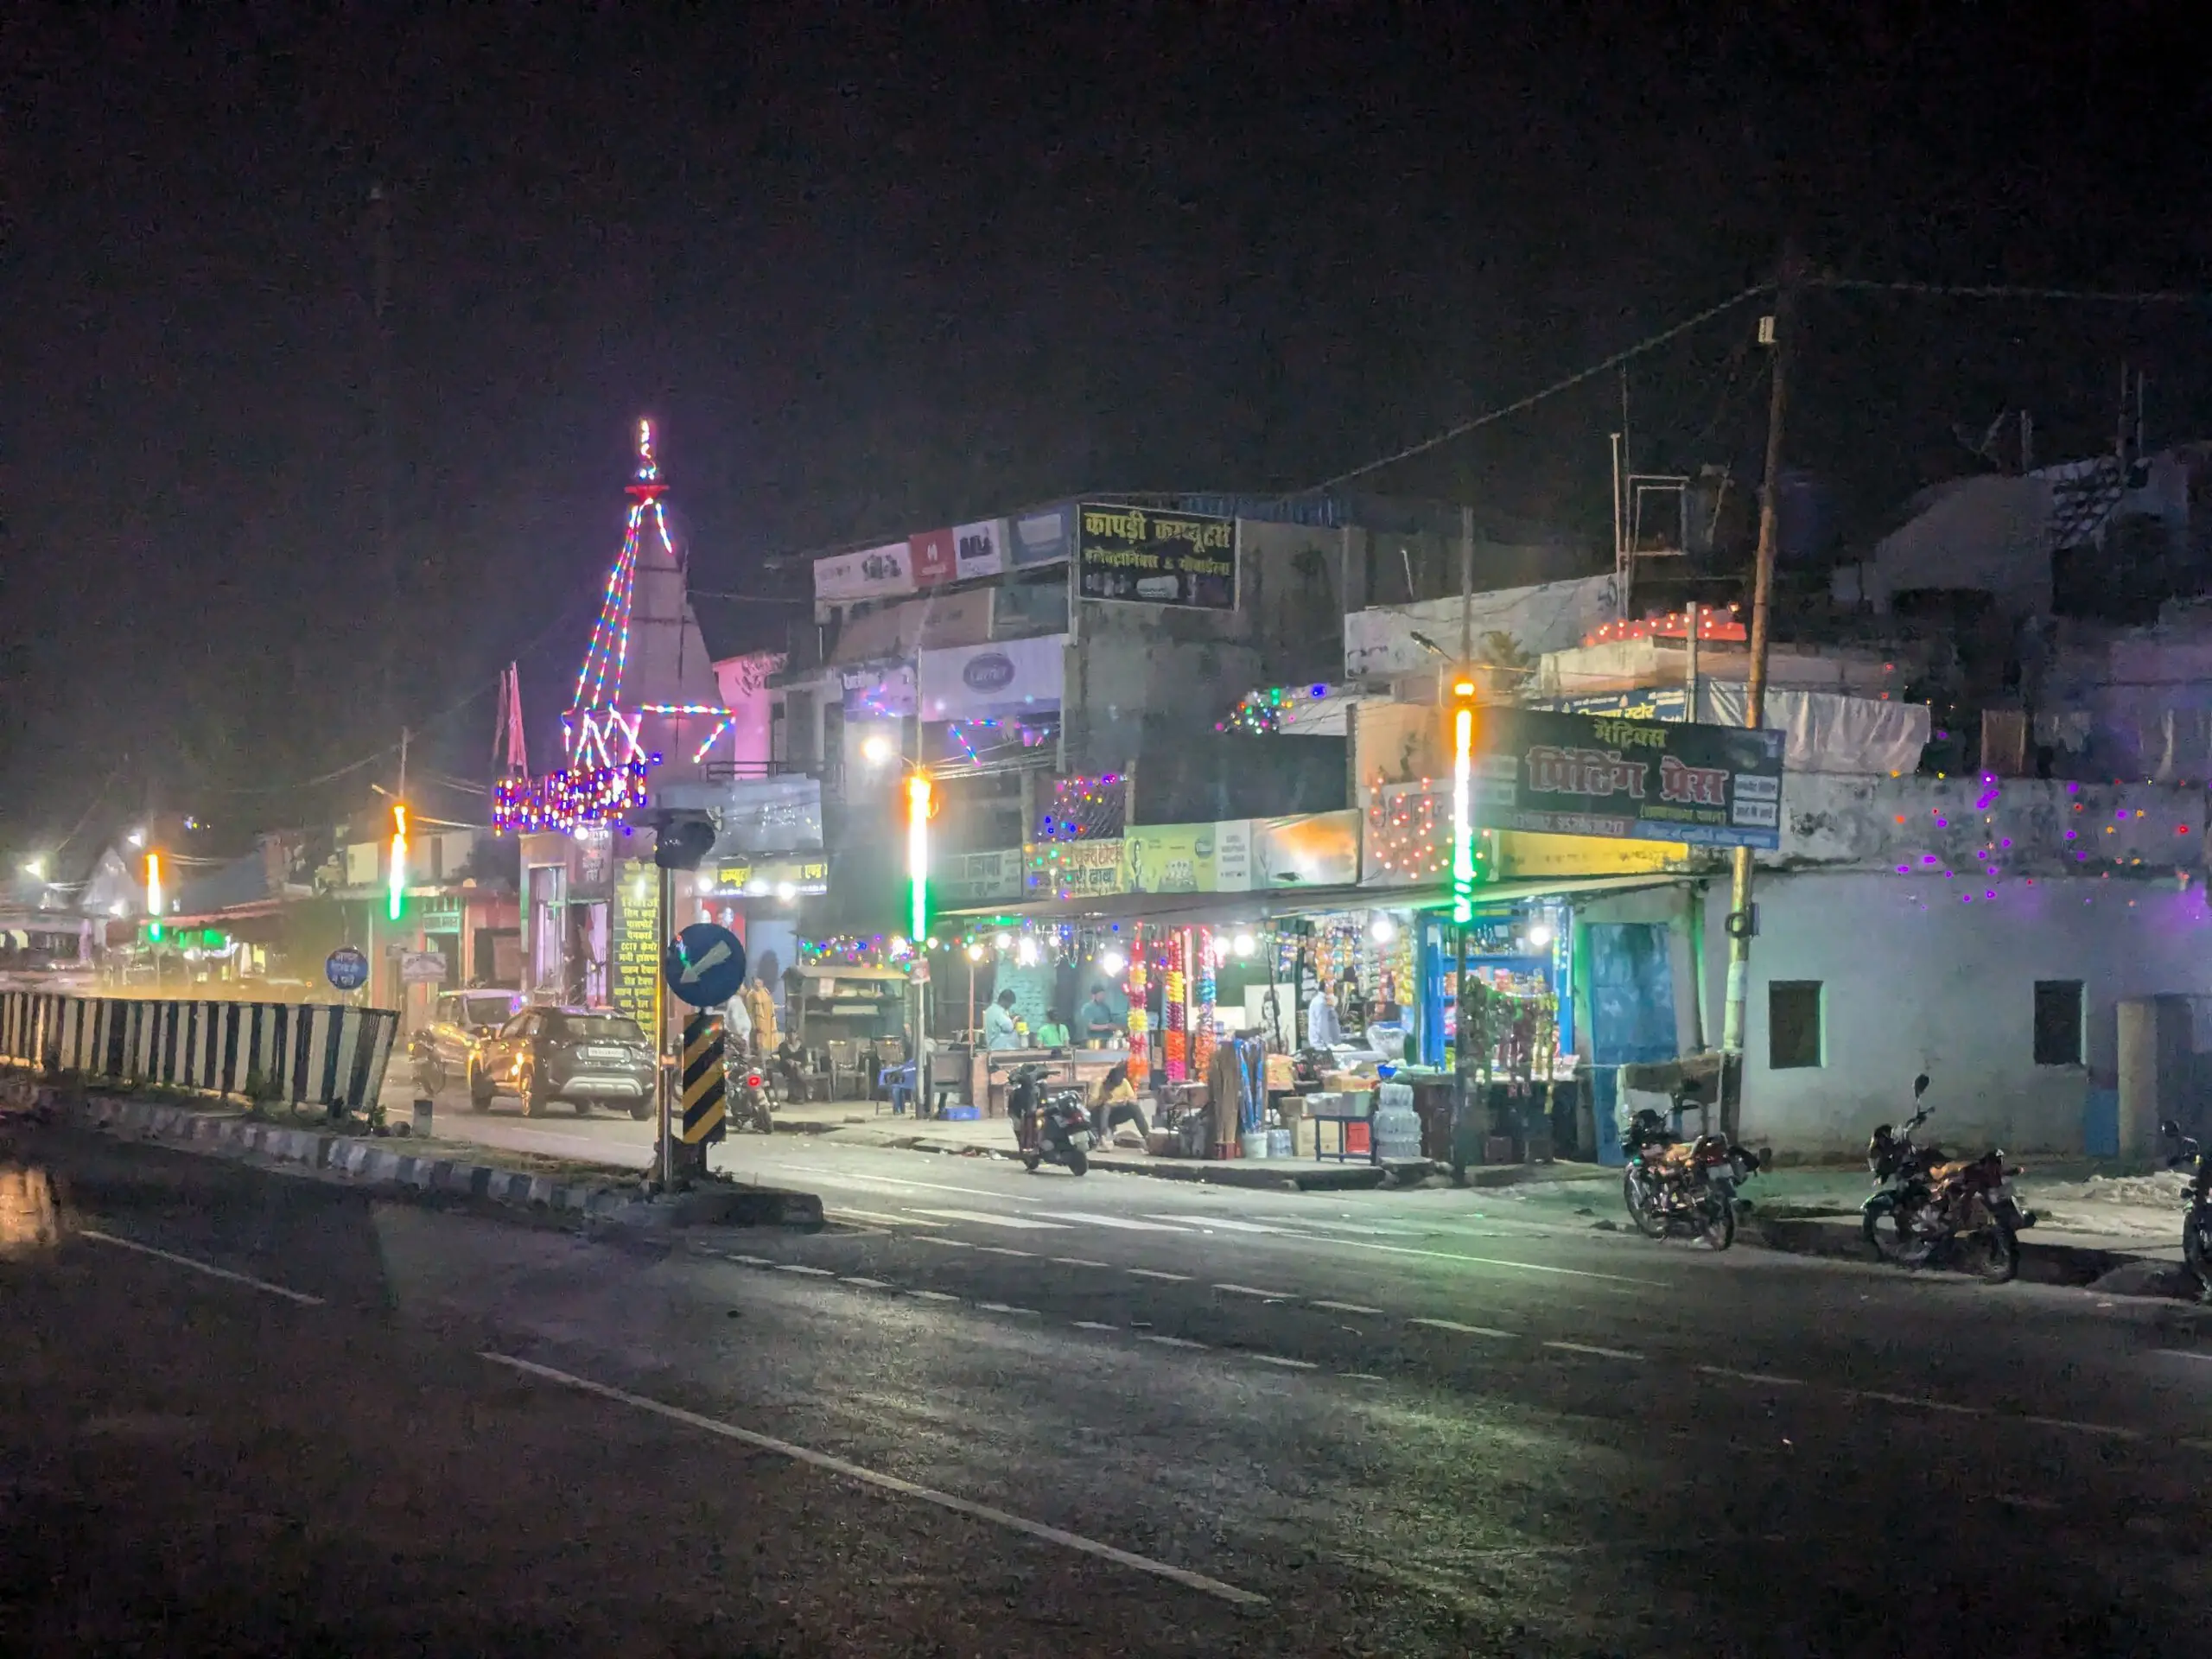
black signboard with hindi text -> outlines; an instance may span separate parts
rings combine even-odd
[[[1482,827],[1516,831],[1774,849],[1779,846],[1784,734],[1777,729],[1637,720],[1608,715],[1494,707],[1480,710],[1481,737],[1471,802],[1473,821]]]
[[[1236,610],[1238,593],[1238,552],[1236,520],[1230,518],[1112,505],[1084,504],[1077,510],[1077,591],[1080,598],[1227,611]]]

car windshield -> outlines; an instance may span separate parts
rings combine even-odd
[[[556,1013],[546,1015],[545,1033],[549,1037],[575,1040],[615,1040],[642,1044],[645,1035],[633,1019],[616,1014],[577,1014]]]
[[[469,997],[460,1000],[460,1022],[473,1027],[496,1027],[505,1022],[513,1009],[513,998],[503,994],[496,996]]]

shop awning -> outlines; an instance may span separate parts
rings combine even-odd
[[[1388,888],[1344,885],[1308,889],[1280,888],[1265,892],[1103,894],[1065,900],[1043,899],[947,910],[939,913],[947,918],[1055,919],[1071,922],[1156,920],[1165,925],[1252,922],[1329,912],[1374,909],[1432,909],[1452,903],[1449,890],[1435,887]],[[1645,872],[1596,876],[1563,875],[1495,882],[1476,889],[1476,910],[1501,908],[1526,900],[1666,887],[1701,878],[1683,873]]]

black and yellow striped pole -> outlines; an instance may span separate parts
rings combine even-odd
[[[725,1028],[722,1015],[700,1013],[687,1020],[683,1028],[680,1103],[682,1141],[688,1149],[685,1161],[703,1171],[706,1143],[724,1140],[726,1134]]]

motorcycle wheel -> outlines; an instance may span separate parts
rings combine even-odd
[[[2018,1237],[2011,1224],[2005,1217],[1984,1212],[1987,1224],[1960,1241],[1972,1271],[1986,1283],[2000,1284],[2011,1281],[2017,1275],[2020,1256]]]
[[[1704,1224],[1700,1234],[1700,1242],[1714,1252],[1726,1251],[1732,1243],[1736,1230],[1735,1208],[1732,1201],[1726,1198],[1713,1198],[1703,1205]]]
[[[1071,1147],[1067,1156],[1067,1166],[1072,1174],[1078,1177],[1084,1176],[1088,1171],[1088,1155],[1086,1151]]]
[[[493,1104],[493,1090],[488,1080],[484,1078],[472,1067],[468,1077],[467,1088],[471,1109],[477,1113],[488,1113]]]
[[[442,1064],[435,1059],[426,1059],[418,1064],[416,1075],[419,1086],[426,1096],[435,1097],[443,1089],[446,1082]]]
[[[2212,1208],[2198,1205],[2191,1208],[2185,1217],[2183,1232],[2183,1260],[2203,1292],[2212,1293]]]
[[[1027,1173],[1035,1173],[1041,1166],[1041,1155],[1033,1153],[1022,1154],[1022,1161]]]
[[[1914,1235],[1902,1222],[1894,1205],[1866,1211],[1862,1224],[1864,1238],[1878,1259],[1891,1265],[1918,1267],[1925,1262],[1931,1248],[1927,1241]]]
[[[1625,1208],[1640,1232],[1649,1238],[1657,1239],[1665,1236],[1668,1226],[1663,1217],[1655,1212],[1643,1199],[1643,1189],[1633,1169],[1624,1172],[1623,1197]]]

